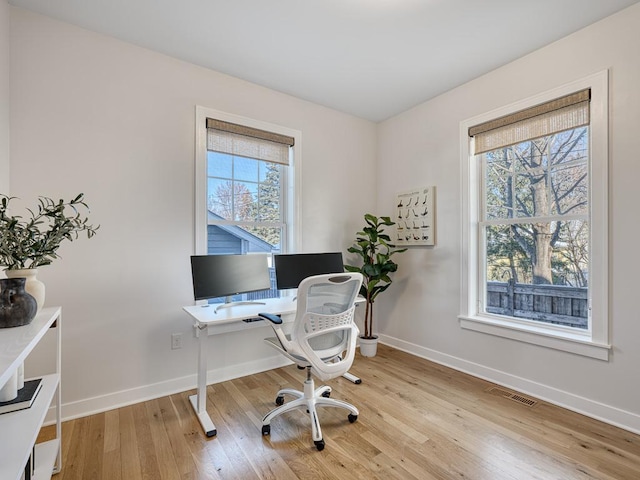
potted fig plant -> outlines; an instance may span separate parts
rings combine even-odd
[[[56,252],[64,240],[72,241],[78,238],[79,233],[86,232],[89,239],[94,236],[99,226],[94,226],[88,223],[88,218],[79,210],[89,211],[88,205],[84,201],[84,194],[81,193],[68,202],[62,199],[55,201],[47,197],[39,197],[36,210],[26,209],[29,213],[26,219],[18,215],[9,215],[10,202],[15,198],[0,194],[0,265],[6,267],[5,273],[8,278],[27,277],[26,291],[36,298],[39,310],[44,302],[44,285],[35,278],[38,267],[51,264],[54,259],[59,258]]]
[[[396,225],[390,218],[385,216],[377,217],[371,214],[364,214],[366,225],[362,231],[357,232],[356,243],[348,249],[348,252],[356,254],[360,257],[361,265],[345,265],[346,270],[352,272],[360,272],[363,276],[363,282],[360,293],[366,300],[365,305],[364,331],[360,338],[360,351],[363,356],[375,356],[377,348],[377,337],[373,332],[373,307],[378,295],[388,289],[392,282],[390,275],[397,270],[398,266],[391,258],[395,254],[405,252],[406,248],[396,249],[395,245],[391,244],[391,239],[384,231],[385,227]]]

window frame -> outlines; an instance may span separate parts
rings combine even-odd
[[[207,197],[207,132],[206,119],[211,118],[284,135],[294,137],[294,144],[291,148],[290,162],[282,179],[285,198],[281,220],[285,227],[281,247],[282,253],[293,252],[300,241],[301,229],[300,223],[301,197],[297,187],[301,182],[301,154],[302,136],[300,131],[274,124],[248,118],[202,106],[196,106],[195,117],[196,133],[195,172],[195,243],[194,247],[196,255],[207,255],[207,232],[208,220]],[[223,224],[239,225],[244,222],[227,221]]]
[[[483,114],[464,120],[460,123],[461,179],[461,287],[459,321],[462,328],[608,361],[611,348],[609,341],[609,308],[608,189],[608,71],[604,70],[587,77]],[[484,243],[480,235],[479,220],[483,201],[480,196],[482,175],[480,163],[476,157],[469,154],[473,151],[473,140],[468,136],[469,127],[547,102],[585,88],[591,88],[590,121],[589,200],[590,252],[590,280],[589,329],[585,332],[572,331],[550,325],[525,323],[508,317],[481,313],[481,295],[484,288],[483,263],[486,258],[481,250]]]

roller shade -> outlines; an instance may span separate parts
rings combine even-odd
[[[590,120],[589,102],[590,98],[590,89],[586,89],[554,100],[477,125],[469,128],[469,136],[474,138],[475,142],[474,154],[479,154],[560,132],[588,125]]]
[[[207,118],[207,150],[212,151],[288,165],[289,163],[289,150],[294,144],[294,138],[279,134],[215,119]]]

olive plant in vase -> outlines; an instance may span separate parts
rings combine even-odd
[[[363,276],[363,282],[360,293],[365,299],[364,333],[360,335],[360,351],[363,356],[376,356],[378,336],[373,334],[374,303],[379,294],[388,289],[392,282],[390,275],[397,270],[398,266],[391,258],[395,254],[405,252],[406,248],[397,249],[391,242],[390,236],[384,233],[385,227],[396,225],[390,218],[385,216],[377,217],[371,214],[364,214],[366,226],[356,234],[356,243],[348,249],[348,252],[356,254],[360,257],[361,265],[345,265],[346,270],[352,272],[360,272]]]
[[[85,212],[89,212],[89,207],[84,201],[83,193],[68,201],[62,199],[55,201],[47,197],[39,197],[37,209],[26,209],[29,214],[25,217],[10,214],[10,203],[16,198],[0,194],[0,265],[5,266],[5,273],[8,278],[26,278],[26,291],[36,299],[38,310],[43,306],[45,293],[43,284],[36,277],[38,267],[48,265],[58,258],[57,251],[64,240],[73,241],[84,231],[90,239],[100,227],[89,224]]]

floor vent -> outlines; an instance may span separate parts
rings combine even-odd
[[[517,402],[527,406],[532,407],[537,404],[537,401],[533,399],[514,392],[500,387],[492,387],[487,390],[487,392],[492,394],[501,396]]]

